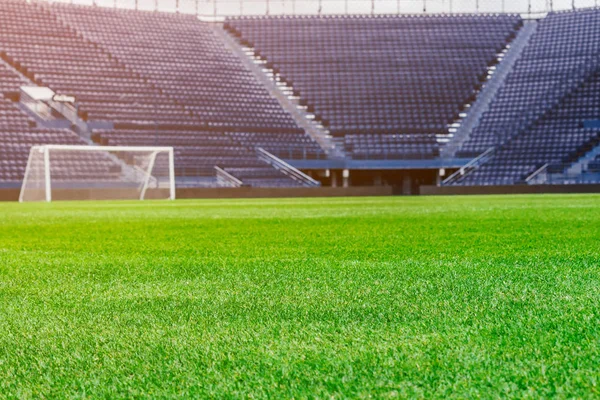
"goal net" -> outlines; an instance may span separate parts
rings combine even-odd
[[[170,199],[175,200],[174,156],[172,147],[79,146],[63,145],[42,145],[31,148],[19,198],[19,202],[63,200],[85,200]]]

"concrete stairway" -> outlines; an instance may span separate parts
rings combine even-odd
[[[472,103],[468,109],[464,118],[458,122],[458,126],[452,138],[441,150],[441,156],[444,158],[454,158],[464,142],[468,140],[471,133],[479,124],[483,114],[488,110],[491,103],[504,83],[506,79],[536,30],[537,26],[537,21],[533,20],[526,20],[515,38],[505,50],[499,56],[500,61],[495,68],[491,68],[489,71],[488,79],[479,93],[474,103]]]
[[[581,174],[581,173],[586,171],[589,163],[595,159],[600,153],[600,145],[593,148],[572,164],[564,172],[569,175]]]
[[[322,124],[315,120],[315,115],[307,111],[307,107],[300,104],[298,97],[293,96],[294,91],[293,88],[280,81],[278,75],[265,66],[266,61],[254,56],[254,50],[243,45],[233,36],[223,28],[222,23],[216,23],[211,25],[214,32],[234,54],[238,56],[243,63],[267,89],[273,97],[277,99],[282,107],[293,117],[299,127],[305,130],[305,132],[315,140],[327,154],[331,159],[343,159],[345,156],[343,147],[336,143],[327,130]]]
[[[11,64],[4,59],[0,57],[0,63],[4,66],[9,70],[20,77],[25,83],[23,84],[30,86],[38,86],[37,83],[36,83],[22,73]]]

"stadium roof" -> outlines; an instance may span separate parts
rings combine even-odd
[[[554,10],[565,10],[598,6],[598,0],[528,0],[524,1],[504,0],[58,0],[57,2],[113,7],[171,12],[178,10],[183,13],[196,14],[200,16],[268,15],[301,14],[354,14],[437,13],[471,13],[475,12],[490,13],[525,13],[541,14]]]

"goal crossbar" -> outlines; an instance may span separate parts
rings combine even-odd
[[[122,151],[145,152],[173,152],[173,147],[147,146],[97,146],[75,145],[38,145],[33,147],[41,149],[55,150],[80,151]]]
[[[38,192],[43,192],[43,197],[35,200],[52,201],[53,180],[51,170],[51,154],[62,154],[74,152],[96,152],[107,155],[106,157],[111,159],[114,164],[122,164],[125,171],[129,171],[129,175],[133,175],[140,179],[138,188],[140,200],[144,200],[151,181],[158,185],[158,181],[153,175],[157,156],[162,153],[163,161],[163,170],[168,167],[168,177],[163,176],[162,183],[168,179],[169,199],[174,200],[176,196],[174,165],[174,147],[146,146],[97,146],[75,145],[63,145],[51,144],[49,145],[35,145],[31,147],[19,198],[20,203],[26,201],[26,194],[32,185],[30,181],[34,181],[33,185]],[[113,153],[139,153],[147,162],[143,165],[128,165],[123,161],[113,155]],[[163,159],[166,154],[168,161]],[[133,184],[130,179],[129,185]]]

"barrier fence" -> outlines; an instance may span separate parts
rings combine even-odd
[[[230,16],[291,15],[312,15],[397,14],[439,14],[482,13],[516,13],[534,16],[553,11],[569,10],[593,7],[597,7],[600,0],[439,0],[45,0],[51,2],[55,2],[152,11],[173,12],[196,15],[201,18],[214,19]]]

